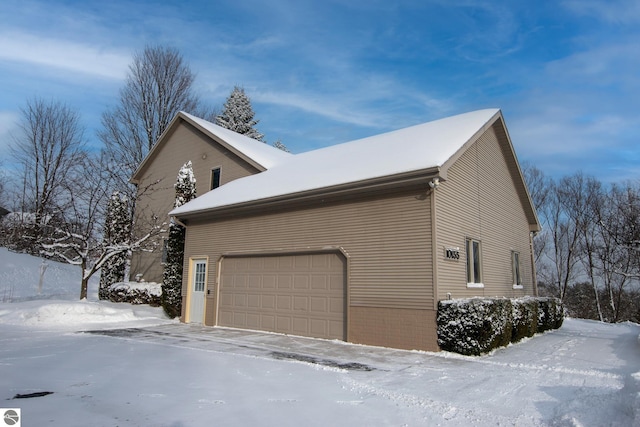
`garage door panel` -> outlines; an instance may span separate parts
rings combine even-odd
[[[328,287],[329,279],[326,275],[312,275],[311,278],[311,289],[316,290],[329,290],[329,285]]]
[[[261,314],[260,317],[261,324],[259,328],[256,329],[270,331],[270,332],[274,332],[276,331],[276,327],[275,316],[273,315],[267,315]]]
[[[323,338],[345,339],[345,269],[344,260],[340,255],[333,253],[296,255],[241,257],[233,257],[225,258],[222,263],[219,303],[219,314],[218,321],[221,326],[247,328]]]
[[[343,299],[337,298],[330,298],[329,301],[329,309],[331,313],[338,314],[342,314],[344,311],[344,303]]]
[[[297,271],[309,271],[311,266],[311,257],[307,256],[299,256],[297,257],[293,257],[294,263],[293,261],[294,269]]]
[[[289,274],[284,274],[277,277],[276,278],[276,284],[277,289],[286,289],[288,290],[293,289],[293,279],[294,281],[293,275]]]
[[[277,298],[277,309],[279,310],[283,310],[288,311],[292,309],[292,297],[288,295],[278,295]]]
[[[330,282],[329,289],[332,291],[339,291],[344,289],[344,276],[342,275],[330,275],[329,278]]]
[[[259,327],[260,323],[260,316],[256,314],[247,314],[246,319],[246,328],[253,329],[255,329]]]
[[[292,321],[291,317],[285,316],[276,316],[276,330],[285,333],[291,333],[291,321]]]
[[[310,297],[311,306],[310,309],[311,312],[320,313],[326,313],[328,308],[327,298],[323,297]]]
[[[308,297],[304,296],[294,296],[294,311],[304,311],[304,312],[308,311],[308,305],[309,307],[308,301]]]
[[[267,290],[271,289],[275,289],[278,281],[278,279],[277,275],[273,274],[266,274],[262,276],[262,289]]]
[[[260,289],[262,286],[262,279],[260,275],[257,275],[253,274],[248,276],[248,288],[251,289]]]
[[[305,290],[309,289],[309,276],[305,275],[295,275],[294,278],[294,284],[293,288],[297,290]]]
[[[260,308],[261,304],[261,298],[260,294],[250,294],[248,297],[248,302],[247,306],[250,308]]]
[[[246,301],[246,295],[243,293],[237,293],[234,295],[234,299],[233,303],[235,307],[240,307],[244,308],[247,306]]]
[[[311,331],[313,334],[318,335],[326,335],[328,334],[327,325],[328,322],[326,320],[312,319],[311,319],[310,323]]]
[[[233,323],[241,326],[246,328],[246,313],[240,312],[233,312],[232,315]]]
[[[292,319],[292,333],[300,335],[302,334],[306,334],[309,330],[309,320],[305,318],[299,318],[297,317]]]
[[[268,309],[272,310],[275,309],[275,303],[276,299],[275,295],[262,295],[261,298],[261,308],[264,309]]]

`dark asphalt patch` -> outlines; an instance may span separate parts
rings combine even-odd
[[[367,365],[355,362],[348,362],[346,363],[328,359],[322,359],[311,356],[302,355],[293,353],[279,352],[275,351],[271,352],[271,356],[279,360],[292,360],[315,364],[323,366],[332,367],[348,370],[363,371],[371,371],[375,369]]]

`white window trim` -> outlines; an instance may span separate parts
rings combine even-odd
[[[469,256],[470,258],[469,249],[470,245],[474,242],[478,242],[479,254],[478,260],[479,264],[479,270],[480,282],[467,282],[467,288],[472,288],[479,289],[484,288],[483,280],[483,276],[482,259],[481,261],[482,254],[482,250],[481,241],[478,239],[467,237],[465,240],[466,271],[467,281],[469,278]]]
[[[520,290],[525,288],[522,283],[521,268],[519,260],[520,260],[520,252],[512,250],[511,253],[512,275],[515,283],[513,283],[512,288],[515,290]],[[516,254],[518,262],[516,266]]]
[[[222,185],[221,181],[222,179],[221,170],[221,166],[219,166],[211,168],[210,177],[210,190],[212,190],[221,186]],[[214,179],[214,174],[217,169],[218,173],[218,187],[213,187],[214,182],[213,177]]]

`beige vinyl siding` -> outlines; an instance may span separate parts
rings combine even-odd
[[[161,141],[145,169],[138,174],[143,177],[138,187],[140,190],[145,189],[137,202],[136,212],[141,212],[146,216],[136,221],[139,226],[148,227],[152,215],[157,216],[160,223],[169,221],[168,213],[173,207],[175,196],[174,184],[180,168],[188,161],[192,162],[196,184],[196,191],[199,196],[210,190],[211,169],[221,167],[220,181],[221,185],[242,177],[257,173],[257,169],[216,143],[186,122],[182,122],[172,133],[166,136],[168,140]],[[139,273],[143,274],[143,278],[148,281],[162,281],[162,241],[167,235],[161,235],[157,240],[157,249],[152,253],[138,253],[133,255],[131,274],[132,279]],[[146,189],[150,184],[156,182],[151,189]]]
[[[503,125],[498,121],[490,128],[449,168],[446,181],[441,184],[436,197],[437,223],[437,245],[439,252],[436,257],[438,264],[438,299],[446,299],[449,292],[453,298],[476,296],[516,296],[533,294],[533,284],[529,242],[529,222],[523,209],[522,198],[514,185],[514,172],[505,161],[505,151],[509,147],[504,134],[500,132],[501,142],[496,132]],[[465,238],[478,239],[481,243],[482,257],[481,261],[483,289],[467,288]],[[514,290],[511,263],[511,251],[519,251],[523,290]],[[446,247],[460,247],[460,261],[446,260],[443,255]]]
[[[423,189],[371,198],[332,203],[314,207],[213,221],[189,222],[187,229],[185,258],[206,254],[213,260],[217,260],[225,253],[268,253],[340,247],[348,259],[348,300],[350,306],[433,309],[433,300],[431,242],[430,202]],[[217,305],[207,302],[206,324],[214,324],[215,318],[212,308]],[[217,272],[210,271],[208,287],[212,298]],[[209,268],[217,269],[213,262]]]

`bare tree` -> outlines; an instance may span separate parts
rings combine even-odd
[[[35,216],[34,222],[35,238],[42,235],[44,226],[59,207],[66,190],[66,184],[80,160],[85,155],[84,142],[84,129],[81,125],[79,115],[65,104],[53,101],[47,102],[39,99],[29,100],[21,112],[22,116],[19,126],[19,134],[15,136],[10,147],[12,157],[21,169],[22,176],[21,183],[23,188],[20,207],[23,212],[32,212]]]
[[[101,164],[99,159],[91,159],[87,156],[83,160],[76,172],[65,182],[67,199],[64,204],[64,209],[59,209],[63,220],[53,228],[53,233],[43,245],[45,255],[80,267],[81,277],[80,299],[87,298],[89,279],[106,264],[115,257],[133,250],[145,249],[154,236],[163,231],[160,224],[155,224],[140,235],[134,235],[132,239],[104,244],[99,235],[101,226],[105,217],[110,184],[108,174],[103,167],[96,168],[95,164]]]
[[[584,205],[582,188],[584,179],[580,173],[571,177],[564,177],[558,184],[554,183],[549,194],[550,199],[546,205],[543,213],[548,229],[546,247],[544,252],[546,260],[550,261],[551,267],[546,280],[555,285],[557,297],[563,300],[570,285],[575,282],[581,257],[580,249],[584,220],[580,211],[576,211],[574,207]]]
[[[568,181],[573,183],[568,190],[570,197],[566,200],[568,216],[575,222],[578,229],[581,233],[581,256],[579,257],[582,261],[593,289],[595,303],[599,320],[603,321],[604,319],[599,297],[598,284],[598,278],[596,260],[596,253],[601,241],[598,231],[598,225],[599,212],[604,202],[604,197],[601,183],[592,177],[584,178],[580,173]]]
[[[628,309],[629,302],[623,296],[627,294],[626,289],[633,281],[637,282],[640,277],[640,188],[630,183],[622,185],[613,185],[610,190],[599,212],[597,224],[600,237],[600,245],[596,253],[600,269],[600,275],[603,282],[608,300],[607,315],[609,321],[616,322],[621,319],[621,314]]]
[[[536,209],[541,222],[542,230],[535,235],[533,240],[534,246],[534,261],[539,274],[543,276],[548,275],[546,271],[546,265],[541,262],[541,257],[545,251],[548,240],[548,221],[545,214],[549,212],[549,204],[551,200],[551,195],[554,190],[554,182],[544,174],[543,171],[528,163],[524,163],[522,166],[523,173],[531,198]]]
[[[134,54],[124,88],[121,89],[119,102],[116,107],[103,113],[102,121],[103,128],[98,134],[110,159],[112,170],[117,171],[117,185],[121,191],[128,187],[128,180],[151,148],[157,141],[175,115],[182,110],[211,120],[216,116],[214,111],[207,111],[193,91],[195,76],[177,49],[159,46],[148,46],[141,52]],[[133,198],[134,194],[128,194]]]

